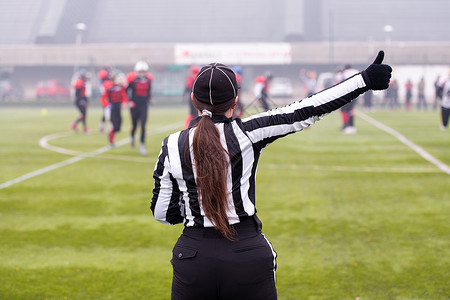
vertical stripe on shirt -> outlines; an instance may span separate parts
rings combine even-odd
[[[182,167],[182,180],[185,184],[186,190],[185,190],[187,197],[185,205],[186,205],[187,211],[186,215],[188,224],[186,225],[190,225],[193,223],[194,226],[203,226],[203,218],[200,209],[200,205],[198,199],[198,195],[194,172],[193,159],[191,156],[191,152],[189,149],[189,145],[193,142],[191,141],[193,134],[189,134],[189,129],[181,132],[177,144],[179,163]]]

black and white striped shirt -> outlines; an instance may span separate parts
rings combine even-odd
[[[343,106],[364,92],[368,90],[361,74],[358,73],[339,84],[306,98],[283,107],[254,115],[244,119],[230,119],[223,116],[214,115],[212,119],[219,131],[222,145],[229,153],[230,161],[227,179],[228,192],[228,216],[229,224],[239,223],[239,218],[254,215],[256,211],[255,202],[255,179],[258,161],[262,150],[272,142],[291,133],[303,130],[322,118],[329,113]],[[191,127],[185,130],[174,133],[164,139],[159,157],[154,170],[154,186],[151,206],[155,219],[163,223],[170,224],[184,223],[185,226],[204,227],[213,227],[211,221],[206,217],[199,202],[196,184],[196,173],[192,149],[193,135],[196,129]],[[187,149],[188,143],[191,147]]]

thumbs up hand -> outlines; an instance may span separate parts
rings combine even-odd
[[[388,65],[382,63],[384,56],[384,51],[381,50],[372,64],[368,66],[366,70],[362,71],[361,73],[366,84],[368,89],[377,90],[383,90],[388,88],[392,72],[392,68]]]

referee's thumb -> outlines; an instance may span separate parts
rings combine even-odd
[[[382,50],[380,50],[378,54],[373,63],[374,64],[381,64],[384,58],[384,51]]]
[[[392,72],[392,68],[388,65],[382,63],[384,56],[384,51],[381,50],[372,64],[365,70],[361,72],[364,80],[368,88],[374,90],[383,90],[388,88]]]

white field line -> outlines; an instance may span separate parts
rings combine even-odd
[[[149,163],[153,161],[151,158],[147,157],[140,157],[123,155],[111,154],[112,155],[106,154],[101,154],[96,158],[109,159],[136,162]]]
[[[48,141],[58,138],[66,137],[72,135],[73,133],[69,131],[68,132],[58,133],[57,133],[50,135],[44,137],[39,140],[39,144],[40,146],[49,150],[64,154],[73,155],[81,155],[85,153],[77,151],[76,151],[54,146],[48,144]]]
[[[344,172],[354,172],[377,173],[440,173],[441,171],[435,168],[396,168],[374,167],[359,167],[337,166],[332,166],[310,165],[299,165],[291,164],[287,165],[283,164],[270,164],[260,163],[259,168],[273,169],[277,170],[318,170]]]
[[[437,167],[442,171],[450,175],[450,167],[445,164],[434,157],[419,146],[415,144],[404,136],[398,132],[391,128],[376,120],[372,118],[360,111],[356,111],[356,114],[361,118],[378,128],[390,134],[417,153],[423,158],[433,164]]]
[[[1,184],[0,185],[0,189],[3,189],[26,180],[59,168],[72,164],[81,160],[89,157],[93,157],[103,153],[111,149],[111,146],[105,146],[88,153],[82,153],[75,151],[69,150],[62,148],[48,145],[47,141],[59,135],[59,137],[66,136],[70,133],[65,133],[61,134],[55,134],[44,137],[38,142],[43,147],[53,151],[73,155],[77,155],[73,157],[58,163],[54,164],[48,166],[26,174]],[[157,129],[148,133],[149,136],[171,130],[180,127],[183,123],[174,123]],[[116,148],[122,146],[130,142],[130,138],[129,137],[120,141],[116,144]]]

